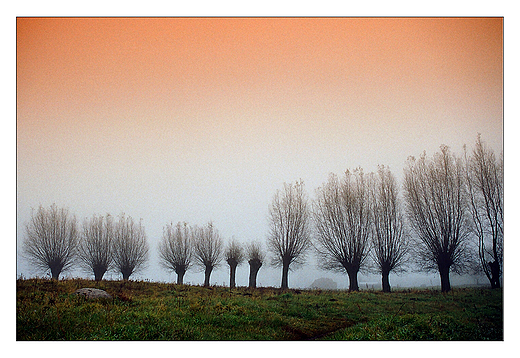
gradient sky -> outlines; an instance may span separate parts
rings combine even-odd
[[[120,213],[143,219],[153,255],[149,268],[138,277],[170,281],[175,277],[158,267],[155,251],[165,223],[181,221],[202,225],[211,219],[226,240],[234,237],[244,242],[266,239],[268,203],[283,183],[303,179],[310,198],[331,172],[338,173],[360,166],[366,171],[374,171],[378,164],[388,165],[400,179],[408,155],[433,154],[444,143],[460,154],[464,144],[472,146],[478,134],[498,153],[503,147],[503,19],[497,18],[87,18],[17,18],[17,241],[19,247],[24,234],[23,225],[30,219],[31,209],[55,203],[74,212],[80,221],[95,214]],[[288,285],[306,287],[316,277],[306,273],[315,266],[311,264],[290,274]],[[279,285],[279,270],[266,269],[258,274],[261,285]],[[28,276],[37,274],[18,256],[16,273]],[[223,267],[211,277],[218,283],[227,282],[227,270]],[[200,284],[204,274],[191,271],[185,280]],[[246,266],[237,273],[238,286],[247,284]],[[348,278],[321,272],[316,276],[340,277],[342,288],[348,285]]]

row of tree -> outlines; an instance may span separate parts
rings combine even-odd
[[[54,204],[48,209],[40,206],[26,226],[26,234],[23,244],[24,253],[30,260],[33,265],[45,271],[50,270],[52,278],[57,279],[61,273],[69,269],[78,262],[84,268],[93,274],[96,280],[100,280],[108,270],[116,270],[122,274],[123,279],[127,280],[134,272],[144,267],[148,257],[148,244],[144,228],[141,222],[137,223],[130,217],[121,215],[116,222],[111,215],[101,216],[94,215],[91,219],[85,219],[81,232],[79,231],[75,216],[70,214],[67,209],[59,208]]]
[[[288,275],[290,270],[305,262],[306,255],[312,250],[317,254],[321,268],[346,273],[349,278],[349,291],[359,291],[357,275],[361,270],[374,269],[381,274],[383,291],[390,292],[389,273],[403,270],[412,263],[422,270],[440,273],[442,292],[450,291],[450,271],[461,273],[469,270],[485,272],[493,288],[500,287],[503,257],[503,154],[498,158],[482,141],[479,135],[471,153],[458,157],[444,145],[430,158],[425,153],[418,158],[410,157],[404,170],[403,195],[395,177],[387,167],[379,166],[377,173],[365,174],[361,168],[347,172],[340,178],[332,173],[327,182],[316,190],[314,200],[310,201],[305,192],[303,183],[286,184],[276,192],[269,208],[270,227],[267,242],[273,265],[282,269],[281,288],[288,288]],[[34,265],[51,272],[52,277],[56,278],[77,261],[99,281],[108,270],[120,272],[125,281],[148,260],[148,246],[143,225],[122,214],[116,221],[111,215],[93,217],[84,221],[82,231],[78,232],[75,216],[53,205],[48,209],[40,207],[25,228],[24,251]],[[230,269],[230,287],[235,287],[236,267],[246,259],[250,267],[249,286],[256,287],[256,276],[266,257],[257,241],[244,246],[232,239],[226,246],[218,231],[211,222],[201,227],[180,223],[165,225],[158,249],[161,265],[177,274],[177,283],[182,284],[185,273],[194,264],[205,272],[204,286],[209,285],[211,272],[225,259]]]
[[[77,264],[87,272],[93,274],[96,281],[100,281],[108,271],[116,271],[122,275],[123,280],[128,280],[132,274],[144,268],[148,258],[149,248],[144,228],[141,222],[137,223],[131,218],[123,214],[115,221],[112,215],[100,216],[96,215],[84,221],[81,230],[78,230],[76,218],[65,209],[61,209],[54,205],[47,209],[41,206],[26,227],[26,235],[23,245],[24,253],[35,266],[45,271],[50,271],[52,278],[58,279],[60,274]],[[250,265],[249,287],[256,287],[257,274],[265,259],[265,254],[258,242],[251,242],[244,247],[234,239],[224,248],[224,242],[218,231],[211,222],[201,227],[179,222],[175,225],[171,224],[165,226],[162,239],[158,247],[160,261],[163,267],[177,273],[177,283],[182,285],[185,273],[194,264],[205,272],[204,286],[209,286],[211,272],[225,259],[230,268],[230,286],[235,287],[236,267],[246,259]]]
[[[230,268],[230,288],[236,287],[236,267],[246,260],[250,266],[249,287],[256,288],[257,273],[265,261],[265,254],[258,242],[251,242],[244,246],[233,238],[225,248],[223,240],[211,222],[204,227],[190,226],[186,223],[179,223],[175,225],[171,224],[165,227],[162,240],[159,244],[159,255],[161,263],[165,268],[177,273],[177,284],[183,284],[183,276],[193,263],[205,272],[204,286],[210,286],[210,274],[224,259]]]
[[[287,184],[277,192],[269,209],[271,227],[268,242],[270,250],[275,256],[275,264],[282,267],[282,288],[288,288],[288,275],[291,265],[303,262],[308,251],[313,246],[319,258],[322,268],[346,273],[349,278],[349,291],[359,291],[357,276],[359,271],[367,268],[369,262],[381,274],[383,291],[390,292],[389,273],[404,269],[405,264],[413,263],[424,271],[439,271],[442,292],[450,291],[450,270],[458,273],[484,271],[494,289],[499,287],[503,264],[503,155],[497,158],[492,150],[483,143],[479,134],[473,150],[459,157],[452,153],[447,146],[441,146],[439,151],[429,158],[425,153],[418,158],[410,157],[404,170],[403,198],[399,195],[400,189],[395,178],[388,168],[380,166],[377,173],[364,174],[361,168],[346,172],[342,179],[332,174],[326,183],[316,190],[316,198],[311,202],[307,199],[302,182]]]

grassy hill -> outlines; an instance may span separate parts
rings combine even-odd
[[[41,279],[17,279],[16,328],[17,340],[310,340],[314,339],[327,340],[503,340],[503,302],[501,290],[479,289],[474,288],[456,289],[446,294],[433,290],[408,290],[386,294],[376,291],[355,292],[308,290],[282,290],[268,287],[259,289],[191,286],[141,281],[94,281],[82,279],[56,281]],[[76,289],[85,287],[101,288],[111,294],[114,298],[92,301],[72,294]]]

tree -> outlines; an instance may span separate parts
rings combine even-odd
[[[203,269],[205,273],[204,287],[210,286],[210,276],[214,268],[218,267],[222,259],[223,241],[216,228],[214,228],[213,223],[209,222],[205,227],[199,227],[194,229],[194,257],[197,265]]]
[[[493,151],[484,144],[479,133],[475,146],[469,159],[466,154],[466,176],[470,201],[470,210],[473,221],[473,229],[478,241],[478,250],[480,266],[489,280],[492,288],[499,288],[502,273],[503,251],[503,152],[498,160]]]
[[[224,253],[225,259],[228,264],[230,268],[230,288],[236,288],[236,270],[237,266],[243,262],[244,258],[244,254],[243,249],[239,242],[234,239],[233,238],[226,248]]]
[[[468,216],[467,197],[462,161],[450,152],[449,147],[442,145],[439,152],[429,159],[425,153],[417,160],[411,156],[408,160],[408,164],[404,171],[405,175],[404,185],[407,215],[412,228],[417,236],[413,247],[413,251],[420,267],[426,271],[438,270],[441,280],[441,292],[447,292],[451,290],[449,275],[451,270],[457,273],[461,273],[467,268],[468,258],[468,243],[470,231]]]
[[[403,268],[408,252],[408,243],[402,211],[401,203],[399,199],[399,188],[395,178],[389,169],[380,165],[374,184],[373,199],[373,215],[372,256],[378,270],[382,277],[382,286],[383,292],[390,292],[389,273]]]
[[[270,232],[268,238],[268,246],[270,251],[274,254],[273,263],[275,267],[282,267],[282,276],[281,289],[288,289],[288,273],[292,264],[298,265],[304,262],[306,253],[311,246],[309,220],[310,215],[308,207],[308,201],[304,189],[303,182],[297,182],[293,185],[284,183],[283,190],[278,190],[275,195],[269,209]]]
[[[113,258],[115,267],[122,275],[124,281],[128,280],[131,275],[139,270],[143,269],[148,259],[148,245],[144,227],[141,222],[137,223],[130,217],[125,217],[123,213],[115,225],[113,243]]]
[[[313,214],[317,235],[315,248],[320,262],[324,269],[341,272],[346,272],[349,278],[349,291],[359,291],[357,274],[365,266],[370,247],[369,237],[371,229],[372,211],[369,188],[369,181],[362,169],[358,168],[354,172],[346,171],[341,183],[335,174],[331,174],[327,183],[316,190],[316,197]]]
[[[45,271],[50,270],[53,279],[58,279],[61,272],[63,272],[71,268],[76,258],[78,242],[77,223],[74,215],[70,215],[67,209],[60,209],[53,203],[48,210],[40,206],[29,222],[26,226],[26,235],[23,244],[23,249],[26,256],[30,259],[32,264],[37,268]]]
[[[173,271],[177,274],[177,284],[182,285],[184,275],[191,265],[193,253],[192,235],[192,231],[188,224],[179,222],[174,227],[173,224],[166,225],[163,231],[163,236],[162,240],[159,244],[159,257],[162,265],[166,268]]]
[[[260,243],[256,242],[250,242],[245,249],[245,255],[248,262],[250,268],[249,281],[249,288],[257,288],[257,278],[258,272],[262,265],[265,259],[265,254],[262,249]]]
[[[78,252],[78,256],[82,264],[88,271],[93,272],[96,281],[100,281],[104,275],[112,267],[112,241],[114,233],[112,216],[108,215],[106,217],[94,215],[90,220],[85,220],[83,224],[83,228]]]

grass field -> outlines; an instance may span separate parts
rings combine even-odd
[[[94,281],[79,279],[57,281],[41,279],[17,279],[16,332],[17,340],[397,340],[503,340],[503,302],[501,290],[479,289],[455,289],[446,294],[432,290],[409,290],[390,293],[371,291],[356,292],[305,290],[282,290],[271,288],[258,289],[190,286],[140,281]],[[101,288],[111,294],[114,298],[92,301],[72,294],[76,289],[85,287]]]

